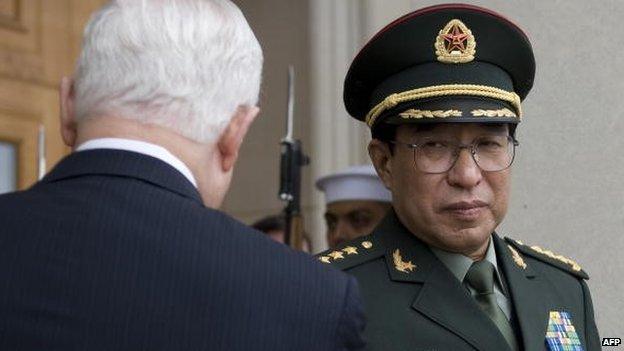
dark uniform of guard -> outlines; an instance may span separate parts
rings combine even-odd
[[[355,276],[359,282],[368,320],[365,334],[370,350],[477,350],[488,351],[511,350],[601,350],[590,294],[586,282],[588,276],[575,261],[536,246],[530,246],[509,238],[502,238],[492,230],[484,232],[484,255],[479,261],[431,244],[423,233],[408,229],[403,204],[397,200],[405,190],[391,187],[394,209],[372,233],[320,254],[319,260]],[[417,153],[422,144],[405,144],[413,149],[416,166],[435,173],[449,172],[459,161],[472,160],[484,172],[505,170],[512,164],[516,143],[515,130],[522,117],[521,102],[532,87],[535,70],[535,61],[530,43],[525,33],[509,20],[489,10],[473,6],[456,4],[435,6],[413,12],[393,22],[374,36],[355,58],[346,77],[344,99],[348,112],[371,127],[374,141],[391,135],[386,131],[409,124],[417,127],[452,123],[459,128],[467,122],[480,128],[484,125],[504,125],[509,134],[511,157],[502,165],[487,164],[489,144],[475,141],[472,145],[456,145],[454,163],[443,169],[435,166],[418,164]],[[479,210],[461,208],[452,214],[468,222],[478,217]],[[368,147],[378,172],[381,168]],[[467,187],[455,193],[472,194]],[[462,154],[465,147],[471,153]]]

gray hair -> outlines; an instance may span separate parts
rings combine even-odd
[[[230,0],[114,0],[93,15],[85,31],[82,50],[75,73],[76,120],[105,115],[112,115],[167,127],[192,140],[204,143],[216,140],[239,106],[253,106],[257,104],[260,86],[263,57],[261,47],[240,10]]]

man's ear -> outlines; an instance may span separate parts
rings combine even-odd
[[[239,107],[221,135],[217,143],[217,148],[221,156],[221,163],[222,171],[227,172],[231,171],[238,158],[238,154],[244,138],[248,132],[249,128],[259,113],[259,108],[255,106],[251,107],[247,106],[239,106]]]
[[[377,139],[372,139],[369,144],[368,147],[369,156],[380,178],[384,184],[386,188],[390,189],[392,182],[392,154],[390,148],[388,144]]]
[[[74,105],[75,101],[74,80],[68,77],[62,77],[59,89],[60,103],[60,128],[62,138],[65,144],[70,147],[74,147],[76,142],[77,132],[77,126],[75,120],[75,114]]]

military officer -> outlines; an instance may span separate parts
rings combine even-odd
[[[527,35],[511,21],[487,9],[468,5],[454,4],[429,7],[411,13],[391,23],[372,38],[354,59],[345,79],[344,101],[350,115],[368,125],[374,135],[368,150],[380,178],[391,191],[393,210],[372,233],[318,255],[321,261],[346,271],[358,279],[370,322],[365,333],[371,350],[601,350],[585,273],[575,261],[547,250],[498,235],[495,230],[506,214],[509,198],[511,169],[517,144],[515,130],[522,118],[521,103],[533,85],[535,60]]]
[[[325,194],[326,210],[324,216],[327,228],[326,236],[329,247],[333,248],[348,240],[368,234],[380,223],[390,208],[391,194],[381,181],[372,165],[360,165],[350,167],[344,170],[321,177],[316,181],[316,187]]]

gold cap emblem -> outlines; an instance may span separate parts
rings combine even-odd
[[[470,29],[461,21],[457,19],[453,19],[440,31],[436,39],[435,45],[436,53],[438,61],[446,63],[465,63],[473,61],[476,50],[476,41]]]

